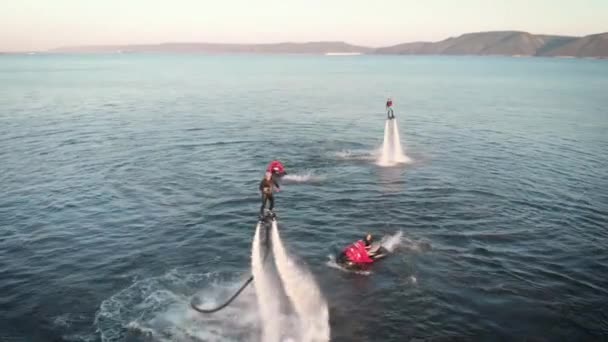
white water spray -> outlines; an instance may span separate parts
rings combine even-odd
[[[290,299],[298,316],[301,326],[301,341],[329,341],[330,335],[328,307],[312,275],[305,269],[298,266],[287,254],[280,238],[276,221],[272,221],[272,245],[276,264],[280,277],[284,284],[285,292]]]
[[[396,118],[391,120],[386,120],[383,144],[380,157],[377,163],[381,166],[392,166],[401,163],[407,163],[411,161],[403,152],[401,145],[400,137]]]
[[[290,174],[283,176],[283,180],[286,184],[291,183],[315,183],[324,180],[324,177],[316,174],[310,171],[307,172],[298,174]]]
[[[256,229],[252,246],[252,272],[254,279],[253,283],[255,288],[260,316],[262,332],[262,341],[274,342],[278,342],[281,334],[279,317],[280,313],[279,301],[276,292],[277,292],[270,274],[264,267],[264,253],[261,247],[261,237],[262,225],[258,223]],[[269,243],[269,241],[264,242]]]
[[[398,247],[401,243],[402,235],[403,235],[402,231],[398,231],[398,232],[392,235],[385,235],[381,240],[381,246],[390,252],[393,252],[397,246]]]

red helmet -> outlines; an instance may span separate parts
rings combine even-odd
[[[280,161],[274,160],[268,165],[267,170],[272,172],[275,173],[279,174],[284,172],[284,167]]]

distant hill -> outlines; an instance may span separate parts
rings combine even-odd
[[[88,46],[70,47],[65,47],[52,50],[48,52],[63,53],[112,53],[116,52],[129,53],[138,52],[142,53],[149,52],[201,53],[250,53],[273,54],[315,54],[338,53],[368,53],[374,50],[371,48],[348,44],[344,42],[315,42],[297,43],[285,42],[287,43],[265,44],[228,44],[206,43],[172,43],[141,45]]]
[[[422,42],[408,43],[376,49],[373,53],[380,54],[423,55],[487,55],[530,56],[561,56],[584,57],[608,57],[608,33],[579,37],[536,35],[525,32],[515,31],[495,31],[491,32],[468,33],[454,38],[450,38],[437,42]]]
[[[375,53],[410,54],[456,55],[533,55],[543,44],[542,40],[528,33],[522,32],[496,32],[474,33],[465,34],[455,38],[451,38],[435,43],[417,43],[403,44],[386,48],[377,49]]]
[[[181,53],[206,53],[210,54],[233,53],[290,54],[346,54],[350,53],[373,54],[420,55],[494,55],[517,56],[559,56],[608,58],[608,33],[595,34],[583,37],[577,37],[546,35],[537,35],[526,32],[516,31],[495,31],[489,32],[468,33],[436,42],[412,42],[374,49],[368,47],[353,45],[343,42],[323,42],[260,44],[228,44],[206,43],[175,43],[132,45],[92,46],[68,47],[55,49],[47,52],[56,53],[148,53],[158,52]]]
[[[580,38],[570,40],[553,48],[543,52],[542,55],[547,56],[563,56],[586,57],[608,58],[608,33],[599,34],[591,35]]]

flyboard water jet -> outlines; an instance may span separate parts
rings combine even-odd
[[[397,121],[394,115],[394,112],[392,108],[392,100],[387,100],[387,119],[385,123],[384,137],[380,156],[378,160],[378,165],[383,166],[393,166],[399,164],[411,162],[410,160],[403,152],[401,144]]]
[[[291,334],[295,332],[298,336],[297,340],[308,341],[329,341],[330,334],[329,319],[329,311],[325,300],[311,273],[304,268],[299,267],[294,260],[286,251],[279,234],[276,217],[272,213],[266,214],[257,225],[252,248],[252,274],[236,292],[219,306],[208,309],[200,308],[194,301],[190,303],[194,310],[206,314],[217,312],[225,308],[233,302],[250,283],[254,284],[258,302],[258,307],[262,325],[263,341],[279,341],[282,333]],[[278,277],[282,284],[286,295],[294,309],[298,324],[296,331],[282,332],[278,319],[281,304],[273,282],[272,275],[267,272],[266,261],[271,252],[273,255]],[[262,230],[265,230],[265,243],[261,243],[260,238]]]

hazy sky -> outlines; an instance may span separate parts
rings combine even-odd
[[[581,35],[608,31],[608,0],[364,0],[107,0],[0,0],[0,51],[17,51],[40,50],[69,45],[151,43],[174,41],[187,42],[220,42],[239,43],[294,41],[342,40],[350,43],[374,46],[380,46],[418,40],[438,40],[468,32],[513,29],[536,33]]]

